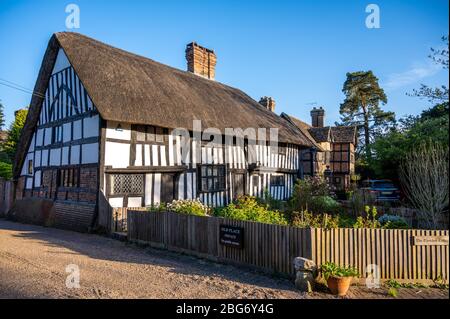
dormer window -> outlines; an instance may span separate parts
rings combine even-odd
[[[123,131],[123,129],[120,123],[119,123],[116,128],[115,130],[121,132]]]

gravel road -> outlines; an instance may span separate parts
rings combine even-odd
[[[10,222],[0,218],[0,298],[187,298],[336,298],[325,292],[317,292],[308,295],[298,292],[291,281],[237,268],[233,266],[223,265],[187,256],[160,250],[139,247],[101,236]],[[448,290],[426,288],[428,289],[399,289],[398,298],[449,298]],[[370,289],[359,286],[352,286],[347,298],[388,298],[387,289]],[[78,266],[80,273],[80,288],[66,288],[66,267],[72,264]]]
[[[303,298],[302,294],[296,291],[292,282],[284,279],[274,278],[255,272],[247,271],[231,266],[222,265],[179,254],[152,249],[145,249],[97,235],[79,233],[31,225],[15,223],[0,219],[0,298]],[[66,267],[71,264],[77,265],[80,271],[80,288],[66,288]]]

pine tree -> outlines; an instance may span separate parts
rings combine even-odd
[[[393,121],[395,117],[394,112],[386,112],[381,109],[380,103],[387,104],[387,98],[383,89],[379,86],[378,79],[371,71],[359,71],[357,72],[347,73],[347,77],[342,90],[345,95],[345,101],[340,105],[341,125],[357,125],[362,134],[363,140],[363,147],[367,158],[371,157],[370,147],[371,139],[378,129],[387,123]]]

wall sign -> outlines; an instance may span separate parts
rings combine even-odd
[[[244,229],[240,227],[231,226],[227,225],[220,225],[219,231],[219,235],[220,243],[227,246],[238,248],[243,248],[244,244]]]
[[[413,241],[413,245],[418,246],[440,246],[449,245],[449,236],[414,236],[412,237]]]

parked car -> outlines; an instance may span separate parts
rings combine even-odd
[[[377,202],[396,202],[400,200],[400,190],[395,186],[391,180],[367,180],[362,182],[362,189],[367,192],[374,197]]]

